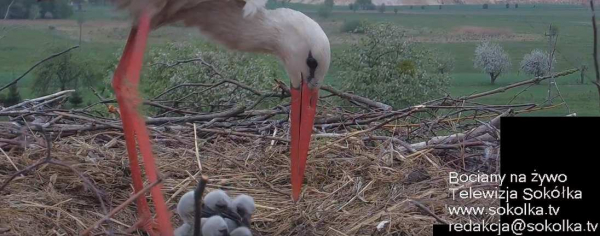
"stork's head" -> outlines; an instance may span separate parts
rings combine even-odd
[[[320,87],[328,71],[330,63],[330,44],[328,38],[318,23],[302,13],[289,9],[281,8],[274,11],[273,15],[279,19],[279,29],[280,33],[279,42],[279,56],[283,62],[291,82],[293,88],[300,89],[302,82],[307,83],[308,87],[312,89]]]
[[[304,176],[306,162],[316,110],[319,89],[322,84],[330,65],[330,46],[328,38],[320,26],[313,20],[307,16],[297,11],[282,8],[273,11],[271,15],[278,26],[279,36],[279,44],[277,52],[285,67],[291,82],[291,127],[290,131],[291,137],[291,171],[292,197],[296,202],[299,198]]]

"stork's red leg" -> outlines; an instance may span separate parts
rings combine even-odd
[[[137,158],[137,153],[135,146],[134,134],[136,135],[146,171],[149,181],[154,182],[158,180],[157,170],[152,153],[152,150],[145,123],[137,111],[138,106],[141,100],[137,89],[139,82],[140,72],[142,68],[144,51],[145,51],[148,35],[150,31],[150,15],[145,11],[140,17],[137,27],[133,27],[122,57],[113,80],[113,84],[120,107],[126,141],[134,186],[136,192],[141,190],[143,183],[140,169]],[[169,220],[170,215],[165,203],[161,190],[162,185],[160,184],[151,189],[150,192],[155,205],[160,235],[172,235],[173,230]],[[150,213],[146,199],[138,200],[138,210],[142,221]],[[153,235],[156,234],[148,224],[144,224],[147,232]]]
[[[291,155],[291,169],[292,197],[295,202],[299,199],[302,186],[311,137],[318,98],[318,89],[311,89],[303,80],[300,88],[291,88],[291,94],[292,98],[291,105],[292,109],[291,114],[291,127],[290,131],[291,135],[291,145],[290,149]]]
[[[123,95],[128,93],[129,88],[127,88],[125,77],[125,72],[129,65],[133,45],[136,41],[137,27],[132,27],[129,37],[122,56],[113,77],[112,84],[116,94],[117,102],[122,105],[120,107],[120,112],[123,124],[124,133],[128,156],[134,190],[135,194],[143,189],[143,181],[137,155],[136,145],[133,128],[134,128],[130,113],[131,113],[130,109],[131,105],[126,105],[128,99]],[[152,228],[148,227],[151,220],[151,214],[146,197],[141,197],[137,199],[137,205],[139,221],[138,223],[148,231],[153,232]]]

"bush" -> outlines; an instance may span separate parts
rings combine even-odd
[[[77,92],[72,93],[68,100],[72,107],[76,108],[80,106],[83,102],[83,98],[80,93],[81,92],[75,91]]]
[[[511,64],[509,56],[503,49],[500,45],[496,43],[485,42],[478,45],[475,51],[474,67],[482,70],[482,71],[490,76],[491,84],[494,84],[497,78],[511,66]]]
[[[439,5],[439,9],[441,10],[442,9],[442,5]]]
[[[489,5],[488,7],[488,4],[483,4],[482,8],[484,9],[488,9]]]
[[[4,107],[8,107],[19,103],[23,100],[22,99],[18,90],[17,84],[12,84],[8,89],[8,90],[7,94],[1,94],[0,97],[0,102]]]
[[[394,14],[397,14],[398,12],[398,7],[394,7]]]
[[[338,56],[337,55],[340,71],[336,76],[340,79],[347,82],[348,89],[360,95],[389,104],[397,108],[405,106],[417,104],[431,98],[440,96],[448,85],[449,77],[445,74],[436,73],[437,59],[434,52],[419,48],[406,41],[402,30],[396,26],[385,23],[364,27],[365,35],[359,42]]]
[[[510,4],[508,3],[507,2],[505,6],[507,9],[510,8]]]
[[[149,52],[149,67],[145,75],[142,90],[149,97],[153,98],[164,92],[168,88],[185,83],[196,83],[209,84],[218,82],[224,79],[236,80],[256,89],[266,91],[271,90],[274,79],[278,79],[285,75],[278,70],[277,61],[265,57],[242,53],[231,52],[213,45],[194,46],[187,44],[170,44],[154,48]],[[257,97],[248,91],[231,84],[224,84],[215,89],[204,90],[198,87],[183,87],[173,91],[161,97],[160,100],[175,101],[180,100],[181,103],[192,104],[193,110],[200,112],[207,112],[227,109],[237,103],[253,103]],[[168,66],[183,58],[200,58],[212,66],[207,66],[200,62],[185,63],[175,66]],[[167,105],[178,106],[175,103]]]
[[[421,8],[423,11],[426,7],[427,6],[421,6]]]
[[[362,20],[358,20],[354,19],[356,20],[345,20],[341,28],[341,32],[348,33],[364,33],[364,27],[360,27],[366,24],[366,21]]]
[[[514,8],[518,8],[519,7],[518,3],[516,3]]]

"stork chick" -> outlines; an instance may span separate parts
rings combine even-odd
[[[184,224],[182,225],[174,231],[174,236],[192,236],[194,228],[194,211],[195,207],[194,200],[194,191],[190,191],[183,195],[180,199],[177,206],[177,212],[181,218]],[[201,227],[206,223],[207,218],[201,218]]]
[[[236,212],[241,218],[241,222],[243,226],[248,227],[250,227],[250,223],[251,217],[255,210],[256,209],[254,199],[247,195],[243,194],[238,196],[233,200],[231,205],[232,211]]]
[[[202,227],[202,235],[205,236],[227,236],[228,234],[228,230],[227,225],[223,218],[220,216],[216,215],[209,218],[208,219]]]
[[[232,236],[252,236],[252,235],[251,231],[248,228],[244,227],[240,227],[232,231],[229,235]]]

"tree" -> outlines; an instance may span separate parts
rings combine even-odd
[[[0,3],[0,14],[1,19],[25,19],[29,18],[29,13],[32,7],[36,5],[36,0],[2,0]]]
[[[372,0],[356,0],[354,6],[358,6],[360,9],[365,10],[370,10],[374,9],[374,5],[375,6],[372,2]]]
[[[79,11],[77,21],[79,28],[79,45],[81,45],[82,39],[82,33],[83,25],[85,21],[85,19],[81,11],[80,13]]]
[[[584,82],[585,72],[586,72],[588,68],[587,65],[583,64],[580,67],[580,77],[579,84],[584,84]]]
[[[516,3],[514,8],[518,8],[519,7],[518,3]]]
[[[39,5],[41,9],[40,14],[42,18],[45,18],[46,13],[48,13],[48,12],[52,14],[53,18],[58,19],[64,19],[69,17],[73,15],[73,10],[69,3],[69,0],[46,0],[48,1],[43,1],[39,2]]]
[[[325,0],[324,3],[324,5],[332,9],[333,9],[334,5],[334,1],[332,0]]]
[[[383,13],[384,13],[386,9],[386,6],[383,2],[378,8],[378,12]]]
[[[398,7],[394,7],[394,14],[397,14],[398,12]]]
[[[321,5],[319,8],[317,13],[320,17],[327,18],[331,15],[332,10],[331,8],[324,5]]]
[[[488,9],[489,5],[488,7],[488,4],[483,4],[482,8],[484,9]]]
[[[409,105],[413,105],[443,94],[445,89],[448,85],[449,79],[448,75],[437,73],[437,58],[434,52],[417,46],[408,42],[404,32],[397,26],[387,23],[362,26],[365,34],[358,43],[353,44],[350,49],[343,51],[337,62],[341,72],[334,75],[346,81],[347,89],[361,95],[380,101],[398,108]]]
[[[495,43],[488,42],[484,42],[479,44],[475,50],[474,67],[482,70],[482,71],[490,76],[491,84],[495,84],[496,79],[511,66],[511,64],[509,56],[499,44]]]
[[[439,5],[439,10],[443,9],[442,8],[442,5]]]
[[[455,59],[449,54],[444,53],[440,53],[438,57],[437,58],[437,71],[442,74],[448,73],[454,69],[455,63]]]
[[[39,95],[45,95],[49,93],[71,89],[78,89],[82,87],[87,87],[95,85],[99,81],[101,81],[101,76],[97,69],[96,63],[92,61],[87,60],[79,55],[75,55],[72,53],[66,53],[43,64],[36,70],[32,87],[33,92]],[[60,51],[59,49],[55,48],[50,51],[56,52]]]
[[[508,10],[510,8],[510,4],[508,3],[507,2],[505,6]]]
[[[525,55],[520,63],[520,69],[525,73],[531,76],[538,77],[544,76],[549,74],[552,66],[556,63],[556,59],[552,57],[552,62],[549,53],[544,52],[539,49],[535,49],[530,53]]]
[[[325,0],[323,4],[319,7],[318,12],[317,12],[320,17],[327,18],[331,15],[333,8],[334,4],[333,0]]]

